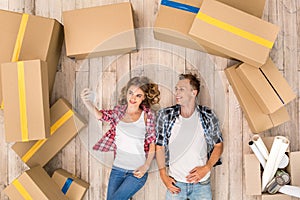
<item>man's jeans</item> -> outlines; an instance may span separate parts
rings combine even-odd
[[[167,189],[166,200],[211,200],[212,198],[211,188],[210,183],[210,179],[209,179],[206,181],[201,182],[194,184],[195,183],[190,183],[176,182],[176,184],[175,185],[181,189],[181,192],[177,194],[170,194],[172,193],[168,190]]]
[[[113,166],[112,171],[111,170],[109,181],[107,195],[107,200],[127,200],[131,197],[139,190],[143,187],[147,179],[148,175],[148,173],[144,173],[146,174],[141,178],[136,178],[133,174],[133,170],[127,170]]]

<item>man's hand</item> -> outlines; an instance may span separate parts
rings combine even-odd
[[[188,176],[186,178],[187,181],[191,183],[197,183],[212,169],[207,165],[203,165],[205,166],[199,166],[194,168],[190,171]]]
[[[175,180],[175,179],[167,175],[161,175],[161,178],[163,182],[169,191],[173,194],[177,194],[181,191],[179,187],[175,186],[176,181]]]

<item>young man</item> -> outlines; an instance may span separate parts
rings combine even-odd
[[[223,150],[223,140],[218,120],[212,110],[204,106],[197,105],[197,96],[200,90],[200,82],[197,77],[191,74],[180,74],[178,83],[175,88],[176,105],[160,110],[158,114],[156,128],[157,135],[156,142],[156,158],[160,172],[160,176],[167,189],[166,199],[191,200],[208,200],[212,199],[210,183],[210,172],[213,166],[221,164],[220,157]],[[166,166],[169,166],[169,172],[166,171]]]

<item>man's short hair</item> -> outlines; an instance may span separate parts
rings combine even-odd
[[[188,73],[190,74],[180,74],[179,76],[179,80],[181,80],[188,79],[190,82],[190,84],[193,89],[193,90],[197,90],[197,92],[196,97],[199,94],[200,90],[200,80],[198,79],[196,74]]]

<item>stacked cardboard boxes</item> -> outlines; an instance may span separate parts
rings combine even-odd
[[[75,137],[78,132],[85,126],[84,120],[74,111],[73,111],[71,106],[66,100],[60,99],[50,108],[51,124],[51,132],[49,138],[37,141],[21,142],[16,142],[11,148],[21,157],[22,161],[30,167],[35,167],[33,166],[39,165],[43,166],[61,150],[71,139]]]
[[[52,90],[55,78],[56,71],[60,56],[63,40],[63,27],[57,20],[37,16],[2,10],[0,10],[0,22],[1,26],[0,35],[0,42],[1,46],[0,53],[0,64],[11,62],[33,60],[39,59],[47,63],[49,95],[51,95]],[[2,103],[2,87],[0,87],[0,100]]]
[[[211,48],[203,43],[197,37],[193,37],[189,32],[192,26],[194,20],[198,12],[202,10],[202,4],[203,0],[173,0],[175,1],[167,0],[162,0],[161,3],[154,27],[154,37],[159,40],[181,46],[189,48],[207,52],[214,55],[225,57],[230,57],[223,52],[212,48]],[[257,17],[261,17],[262,15],[265,3],[265,0],[246,1],[234,0],[219,0],[220,2],[238,9]],[[246,24],[248,23],[244,22]]]
[[[50,177],[44,169],[40,166],[36,166],[26,171],[20,176],[13,181],[9,186],[4,189],[4,193],[12,200],[21,199],[29,199],[50,200],[66,200],[68,199],[63,193],[58,186]]]

